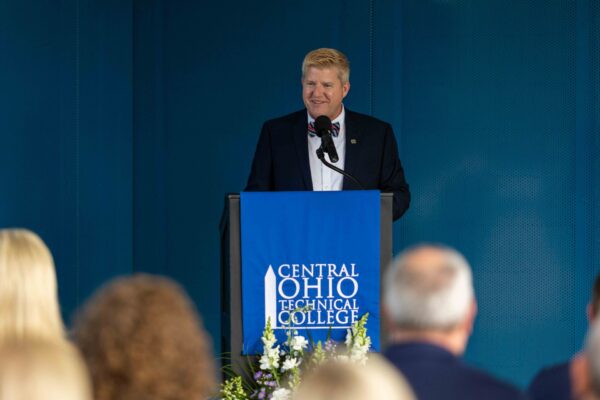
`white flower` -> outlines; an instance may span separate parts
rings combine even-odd
[[[274,346],[273,345],[276,343],[276,339],[275,336],[270,336],[266,337],[264,335],[261,339],[265,348],[269,348]]]
[[[260,369],[264,370],[268,370],[275,369],[279,368],[279,346],[273,348],[265,348],[265,353],[261,356],[260,361]]]
[[[271,362],[267,355],[263,355],[260,359],[260,369],[265,370],[270,370],[271,368]]]
[[[263,355],[260,359],[260,369],[265,370],[270,370],[271,366],[271,363],[267,355]]]
[[[350,360],[354,362],[356,362],[363,365],[366,363],[368,357],[367,356],[369,348],[369,346],[367,345],[360,346],[358,345],[354,345],[351,350],[350,353]]]
[[[371,345],[371,339],[366,333],[366,320],[367,314],[358,321],[354,323],[351,329],[348,328],[345,342],[348,349],[348,356],[350,360],[364,365],[366,363],[368,356],[368,352]]]
[[[294,336],[291,341],[291,346],[293,350],[299,351],[307,347],[308,345],[308,340],[302,336]]]
[[[274,391],[271,398],[273,400],[289,400],[291,397],[291,391],[288,389],[283,388],[279,388]]]
[[[280,351],[280,346],[278,346],[274,348],[265,349],[265,353],[269,358],[274,359],[279,359]]]
[[[299,360],[295,358],[290,358],[285,360],[282,367],[282,371],[285,371],[293,369],[299,366]]]
[[[347,333],[345,340],[345,343],[347,347],[350,347],[352,345],[353,339],[353,334],[351,330],[349,329],[348,328]]]

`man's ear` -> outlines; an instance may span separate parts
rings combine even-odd
[[[383,330],[390,333],[394,326],[392,318],[388,308],[385,304],[382,304],[380,308],[381,308],[381,320],[383,323]]]
[[[350,89],[350,83],[348,80],[343,86],[343,98],[345,98],[348,93]]]
[[[473,299],[469,308],[469,310],[465,319],[465,326],[464,328],[469,336],[472,332],[474,326],[474,322],[478,311],[477,304],[475,299]]]

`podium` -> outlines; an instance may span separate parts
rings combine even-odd
[[[241,250],[242,246],[241,239],[241,231],[240,194],[228,194],[225,199],[225,205],[220,225],[220,237],[221,245],[220,252],[221,266],[221,345],[222,353],[231,355],[231,366],[242,365],[243,335]],[[380,193],[380,212],[379,259],[380,283],[392,256],[392,211],[393,193]],[[385,344],[384,329],[381,329],[381,342]]]

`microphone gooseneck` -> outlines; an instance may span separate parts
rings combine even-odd
[[[321,147],[324,152],[328,153],[330,159],[332,163],[338,162],[339,158],[336,150],[335,145],[331,136],[331,121],[329,117],[323,115],[316,118],[314,123],[315,129],[317,136],[321,137],[322,142]]]
[[[327,152],[331,161],[335,164],[339,159],[331,134],[331,119],[323,115],[315,119],[314,125],[317,136],[321,137],[322,141],[321,146],[316,152],[317,156],[323,164],[353,181],[359,188],[364,190],[364,187],[355,177],[330,163],[325,159],[324,152]]]

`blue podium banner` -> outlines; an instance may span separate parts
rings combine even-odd
[[[300,334],[317,342],[327,340],[329,335],[332,340],[344,341],[347,329],[368,311],[369,315],[367,327],[373,350],[379,350],[380,324],[379,294],[380,288],[380,196],[378,191],[338,191],[334,192],[241,192],[241,230],[243,354],[254,354],[262,352],[261,334],[269,318],[279,341],[284,341],[291,315],[295,315],[293,325]]]

